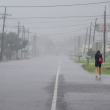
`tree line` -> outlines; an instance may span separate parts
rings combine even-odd
[[[25,48],[28,43],[28,40],[21,38],[19,38],[17,34],[14,32],[10,32],[8,33],[4,33],[4,43],[3,56],[4,56],[8,59],[6,60],[11,60],[13,55],[15,54],[13,53],[17,54],[15,56],[16,59],[18,59],[18,51],[24,48]],[[1,42],[2,33],[0,33],[0,40]],[[1,43],[0,45],[1,47]]]

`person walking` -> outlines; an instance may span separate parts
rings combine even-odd
[[[96,73],[96,77],[97,79],[97,74],[98,68],[99,66],[99,81],[101,78],[101,64],[103,61],[100,62],[99,59],[100,57],[102,60],[102,55],[99,50],[98,50],[96,54],[95,55],[95,61]]]

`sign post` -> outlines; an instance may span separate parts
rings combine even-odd
[[[89,65],[89,59],[91,59],[91,56],[86,56],[87,61],[87,65]]]

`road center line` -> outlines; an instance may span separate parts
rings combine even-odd
[[[51,110],[56,110],[56,106],[57,96],[58,86],[58,82],[59,74],[60,70],[61,60],[60,61],[57,74],[56,79],[54,91],[53,99],[52,103]]]

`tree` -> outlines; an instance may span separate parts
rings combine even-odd
[[[25,40],[18,37],[18,35],[15,32],[11,32],[7,34],[5,33],[5,38],[4,38],[4,54],[7,57],[8,60],[10,58],[10,60],[13,54],[13,52],[16,52],[16,59],[18,56],[17,54],[18,54],[18,51],[21,49],[25,48],[28,42],[27,40]],[[1,36],[1,35],[0,35]],[[1,38],[1,37],[0,38]]]
[[[96,53],[92,51],[92,48],[90,48],[87,53],[88,56],[91,56],[91,58],[94,58],[95,54]]]

